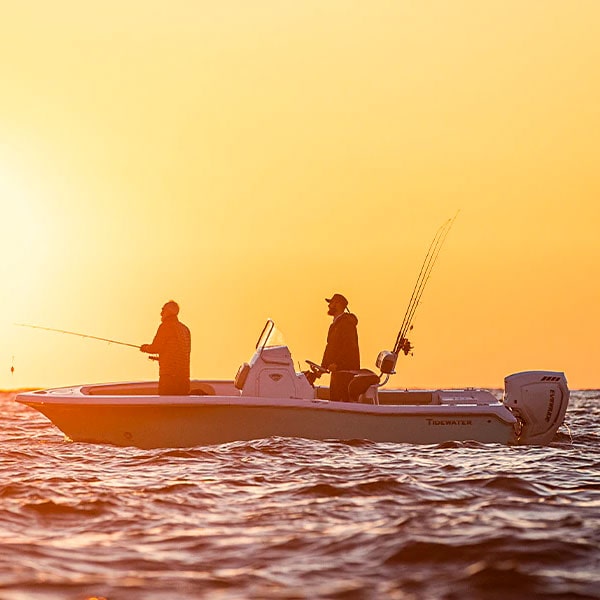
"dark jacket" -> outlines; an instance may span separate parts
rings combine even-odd
[[[146,351],[150,353],[157,353],[159,357],[159,376],[168,375],[189,378],[190,374],[191,335],[187,326],[180,322],[176,316],[169,316],[164,318],[157,331],[152,343],[146,347]]]
[[[321,365],[326,368],[333,364],[337,364],[337,370],[356,370],[360,369],[360,357],[358,341],[357,326],[358,320],[355,314],[344,312],[330,325],[327,338],[327,342]]]

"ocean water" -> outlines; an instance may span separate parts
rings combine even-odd
[[[277,438],[187,449],[145,450],[65,442],[61,433],[39,413],[14,402],[14,394],[0,394],[0,600],[77,600],[104,598],[108,600],[223,599],[473,599],[600,598],[600,391],[575,391],[572,397],[565,427],[549,447],[512,447],[466,443],[420,446],[354,440],[325,442]]]

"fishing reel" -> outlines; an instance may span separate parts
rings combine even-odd
[[[159,361],[159,356],[157,355],[150,355],[149,354],[148,359],[154,361]]]
[[[406,355],[407,355],[411,352],[414,347],[411,343],[407,338],[403,338],[398,348],[400,352],[401,351]]]
[[[413,346],[409,340],[402,337],[398,341],[393,351],[384,351],[380,352],[377,358],[376,363],[377,368],[380,369],[381,373],[387,375],[388,377],[396,373],[395,368],[399,353],[402,352],[406,355],[413,349]]]

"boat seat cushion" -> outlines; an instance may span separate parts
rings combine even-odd
[[[348,386],[349,400],[352,402],[359,402],[360,396],[365,393],[370,386],[375,385],[379,383],[379,377],[374,372],[367,369],[360,369],[350,382]]]
[[[239,368],[234,380],[234,385],[238,390],[242,390],[247,378],[250,371],[250,366],[248,363],[244,362]]]

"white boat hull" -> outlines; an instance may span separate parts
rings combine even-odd
[[[417,444],[436,444],[448,441],[463,441],[472,440],[484,443],[519,444],[516,416],[488,392],[479,391],[475,401],[473,392],[461,391],[462,404],[457,404],[457,392],[445,392],[449,404],[420,405],[416,404],[377,405],[335,402],[323,399],[292,399],[210,395],[164,397],[144,394],[138,383],[101,386],[83,386],[19,394],[17,400],[41,412],[72,441],[147,448],[189,447],[276,436],[315,439],[366,439],[378,442],[395,442]],[[379,391],[382,400],[386,401],[386,395],[415,397],[415,392],[387,392]],[[489,394],[489,403],[481,403],[481,394]],[[221,387],[233,387],[230,382],[220,382]],[[437,392],[439,398],[444,399],[444,392]],[[431,396],[432,392],[420,392]]]
[[[472,440],[484,443],[548,445],[563,420],[570,396],[563,373],[535,371],[514,374],[505,378],[505,397],[501,402],[488,391],[475,389],[417,391],[380,389],[370,381],[379,379],[367,370],[364,387],[358,386],[354,402],[329,401],[329,388],[313,388],[304,373],[296,373],[290,352],[285,346],[268,347],[260,344],[250,362],[242,364],[234,381],[193,380],[189,396],[159,396],[157,382],[141,382],[79,386],[18,394],[16,400],[42,413],[71,440],[148,448],[188,447],[278,436],[314,439],[367,439],[372,441],[428,444]]]

